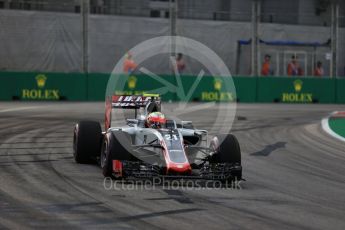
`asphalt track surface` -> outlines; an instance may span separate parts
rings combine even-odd
[[[102,121],[104,114],[104,103],[15,103],[0,103],[0,229],[167,229],[345,229],[345,144],[332,138],[321,129],[320,120],[331,112],[337,110],[345,110],[345,105],[317,105],[243,104],[239,106],[232,132],[237,135],[242,149],[243,173],[246,182],[241,183],[241,189],[181,189],[177,190],[158,186],[150,190],[104,189],[102,172],[96,165],[79,165],[74,162],[72,155],[72,136],[74,123],[82,119],[93,119]],[[207,129],[212,110],[204,110],[187,116]]]

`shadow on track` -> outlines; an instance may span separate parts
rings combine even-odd
[[[274,151],[281,148],[285,148],[285,145],[288,143],[286,142],[278,142],[276,143],[271,145],[267,145],[263,150],[249,154],[252,156],[267,156],[269,155]]]

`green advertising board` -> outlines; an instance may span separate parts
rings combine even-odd
[[[336,102],[339,103],[345,103],[345,78],[343,79],[337,79],[336,82]]]
[[[0,72],[0,100],[39,100],[104,101],[107,87],[110,93],[126,95],[148,93],[158,93],[162,95],[162,100],[167,101],[202,101],[207,102],[211,101],[222,102],[236,101],[241,102],[258,102],[269,103],[273,102],[288,103],[345,103],[345,79],[309,78],[267,77],[221,77],[205,76],[201,77],[186,75],[181,76],[180,80],[173,75],[160,75],[157,77],[140,74],[126,75],[117,75],[110,78],[110,74],[94,73],[85,74],[79,73],[51,73],[29,72]],[[108,85],[110,79],[112,79]]]
[[[246,102],[251,103],[256,101],[257,93],[257,82],[258,78],[254,77],[233,77],[234,82],[236,89],[237,101],[240,102]]]
[[[150,76],[141,74],[125,75],[114,75],[110,78],[110,74],[88,74],[88,100],[104,100],[107,86],[111,93],[120,95],[129,95],[147,93],[159,93],[164,101],[234,101],[236,98],[234,91],[229,91],[227,86],[231,86],[231,78],[227,77],[214,77],[206,76],[199,78],[196,76],[181,76],[181,86],[177,79],[172,75],[159,75],[159,78],[155,78]]]
[[[258,78],[257,87],[257,102],[270,102],[293,103],[334,103],[336,98],[335,87],[335,79],[329,79],[323,78],[319,79],[313,78],[305,78],[273,77],[262,77]]]
[[[3,100],[79,100],[81,101],[86,100],[86,80],[84,74],[74,73],[66,74],[56,73],[22,72],[18,73],[14,72],[0,72],[0,99]]]
[[[106,88],[109,78],[110,74],[93,73],[89,73],[87,76],[87,90],[88,94],[87,99],[90,101],[104,101],[105,99],[105,94]]]
[[[88,74],[88,100],[94,101],[105,100],[106,93],[121,95],[139,95],[145,93],[157,93],[162,95],[162,100],[168,101],[175,99],[175,91],[170,92],[166,85],[163,84],[164,82],[173,83],[173,77],[169,75],[164,75],[160,76],[162,82],[154,80],[150,77],[146,75],[136,74],[129,75],[121,74],[123,75],[97,74]]]
[[[183,87],[183,91],[179,86],[176,93],[177,100],[184,101],[198,101],[211,102],[209,101],[223,102],[236,101],[236,94],[235,89],[233,86],[232,78],[228,77],[223,77],[203,76],[197,77],[199,76],[193,76],[185,75],[181,77],[181,83]],[[176,78],[175,83],[178,86],[177,80]]]

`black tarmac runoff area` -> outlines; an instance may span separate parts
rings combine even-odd
[[[74,163],[72,146],[74,124],[80,120],[90,119],[104,122],[104,103],[44,102],[39,103],[27,102],[0,102],[0,229],[187,229],[321,229],[345,229],[345,143],[330,137],[321,127],[321,120],[332,112],[345,110],[345,105],[297,104],[238,104],[233,126],[231,132],[238,137],[242,153],[243,176],[246,180],[234,188],[192,188],[168,186],[154,186],[139,187],[129,183],[118,184],[113,181],[105,181],[98,165],[78,164]],[[213,112],[217,109],[223,110],[226,104],[215,104],[196,111],[186,112],[184,120],[192,120],[197,128],[208,129],[215,126]],[[175,104],[165,104],[166,109],[173,108]],[[202,108],[203,104],[193,104]]]

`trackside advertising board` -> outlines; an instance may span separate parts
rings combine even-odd
[[[337,95],[336,98],[337,103],[341,103],[345,104],[345,78],[341,79],[337,79],[336,88]]]
[[[0,72],[0,100],[4,101],[17,100],[26,100],[39,101],[46,100],[55,101],[59,100],[82,101],[105,101],[106,87],[110,87],[111,94],[126,95],[149,93],[157,93],[161,95],[163,101],[201,101],[208,102],[212,101],[221,102],[229,102],[233,101],[254,103],[252,102],[269,103],[275,102],[282,103],[345,103],[345,79],[314,78],[310,77],[304,78],[280,77],[232,77],[216,77],[206,76],[199,78],[196,76],[187,75],[181,76],[182,90],[178,85],[176,78],[172,75],[159,75],[161,79],[158,81],[149,76],[141,74],[127,75],[118,75],[114,84],[107,84],[111,74],[93,73],[86,74],[78,73],[55,73],[33,72]],[[236,92],[229,90],[228,86],[233,81]]]
[[[75,73],[66,74],[54,73],[31,73],[22,72],[18,73],[14,72],[0,72],[0,100],[48,100],[52,101],[63,100],[72,100],[74,101],[79,100],[81,101],[86,100],[87,93],[86,84],[86,79],[83,74]]]
[[[160,75],[160,81],[154,80],[150,76],[134,74],[132,75],[114,75],[110,78],[114,81],[110,81],[108,88],[111,84],[112,93],[120,95],[131,95],[135,94],[137,95],[149,92],[150,93],[159,93],[164,101],[218,101],[223,102],[236,100],[236,92],[231,92],[226,90],[226,85],[230,84],[231,78],[227,77],[215,77],[205,76],[200,79],[195,76],[186,75],[181,77],[182,88],[176,87],[177,88],[172,87],[178,85],[176,78],[171,75]],[[110,75],[102,74],[88,74],[88,96],[89,100],[104,100],[105,92]],[[194,89],[193,84],[197,84]]]
[[[269,102],[292,103],[335,103],[336,99],[336,93],[335,88],[336,80],[323,78],[324,79],[308,78],[270,77],[260,77],[257,82],[257,102]]]
[[[87,75],[88,87],[88,100],[94,101],[105,100],[106,90],[108,86],[110,95],[116,94],[117,95],[139,95],[147,92],[154,93],[162,94],[162,100],[167,101],[176,99],[174,98],[175,93],[167,90],[161,91],[166,86],[160,82],[154,80],[146,75],[139,75],[135,74],[131,75],[115,75],[94,73]],[[173,81],[173,77],[169,75],[162,75],[161,77],[166,81],[172,83]]]

